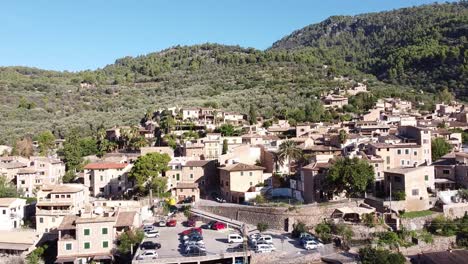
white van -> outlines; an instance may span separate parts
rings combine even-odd
[[[244,242],[244,238],[241,235],[237,234],[229,234],[228,237],[228,243],[232,244],[233,243],[240,243]]]
[[[275,250],[274,246],[270,244],[258,244],[255,249],[255,252],[258,253],[269,253]]]
[[[265,244],[273,244],[273,238],[269,235],[263,235],[257,239],[256,242],[256,243],[260,244],[264,243],[263,244],[267,243]]]

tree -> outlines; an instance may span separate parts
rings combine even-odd
[[[329,224],[325,222],[321,222],[323,223],[319,223],[315,228],[315,232],[318,236],[324,243],[328,243],[331,242],[332,238],[332,232],[330,224]]]
[[[267,223],[261,222],[257,224],[257,228],[260,233],[265,232],[268,228],[269,227]]]
[[[62,178],[63,183],[70,183],[74,181],[76,177],[76,173],[74,171],[70,170],[68,170],[64,175]]]
[[[339,133],[339,140],[340,144],[344,144],[346,142],[347,138],[347,134],[345,130],[340,130]]]
[[[77,130],[73,130],[66,138],[61,153],[62,158],[64,159],[67,171],[81,171],[83,168],[82,163],[83,165],[82,147],[81,149],[79,133]]]
[[[47,245],[42,245],[44,246],[40,246],[33,250],[26,258],[26,260],[27,264],[38,264],[42,263],[42,259],[45,251],[48,247]]]
[[[18,196],[17,189],[9,183],[6,177],[7,176],[0,176],[0,198],[15,197],[17,197]]]
[[[144,147],[148,146],[148,142],[145,137],[141,136],[137,136],[139,137],[136,137],[131,140],[129,145],[130,149],[135,150],[139,150],[143,147]]]
[[[33,143],[31,138],[27,137],[26,137],[22,139],[15,142],[15,144],[12,153],[23,157],[29,157],[33,155]]]
[[[227,139],[224,139],[223,142],[222,149],[222,153],[223,155],[227,153],[228,149],[228,143]]]
[[[153,177],[151,181],[151,185],[150,187],[153,191],[153,195],[156,197],[168,197],[169,193],[166,192],[167,184],[167,178],[163,177]]]
[[[221,135],[225,137],[229,136],[233,136],[238,135],[238,133],[235,129],[233,125],[229,124],[223,124],[217,129],[215,130],[219,133],[221,133]]]
[[[301,233],[308,232],[308,229],[305,223],[301,222],[300,222],[293,224],[293,229],[292,234],[291,232],[292,237],[298,238],[299,237]]]
[[[144,232],[138,229],[134,230],[130,230],[126,231],[119,236],[118,239],[119,243],[118,244],[118,251],[123,254],[128,254],[135,245],[141,243],[144,237]]]
[[[445,139],[441,138],[434,138],[431,143],[432,161],[435,161],[439,159],[443,156],[449,153],[452,149],[452,147]]]
[[[161,114],[160,124],[160,128],[167,134],[172,130],[175,125],[175,121],[172,115],[172,112],[167,110],[164,110]]]
[[[447,87],[446,87],[438,93],[437,98],[440,103],[451,104],[454,100],[455,99],[453,94],[449,91]]]
[[[370,183],[374,182],[374,168],[366,161],[361,159],[345,157],[347,158],[339,158],[334,161],[330,168],[326,179],[330,190],[337,194],[339,194],[345,191],[347,197],[358,195],[362,194],[366,189]]]
[[[257,110],[254,104],[250,104],[249,113],[248,118],[249,116],[249,124],[252,125],[256,124],[257,122]]]
[[[55,140],[55,136],[49,131],[44,131],[38,135],[36,139],[38,142],[39,147],[40,155],[45,156],[47,156],[52,148],[53,150]]]
[[[291,169],[292,161],[298,159],[302,156],[302,151],[299,147],[298,149],[296,142],[289,140],[285,140],[287,141],[282,142],[280,146],[279,145],[278,156],[278,162],[283,165],[285,161],[288,161],[288,174],[291,174]]]
[[[170,168],[167,166],[171,159],[168,154],[153,153],[149,153],[144,156],[140,156],[137,160],[129,173],[129,178],[136,181],[136,185],[139,191],[142,192],[147,188],[147,184],[151,181],[153,187],[154,182],[153,179],[161,176],[161,174]],[[164,186],[164,190],[167,188]]]
[[[379,249],[368,246],[363,248],[359,249],[359,254],[361,262],[361,263],[366,264],[372,264],[376,263],[383,264],[402,264],[406,263],[406,259],[405,258],[401,253],[397,253],[384,249]]]

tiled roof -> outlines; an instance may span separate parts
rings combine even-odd
[[[187,189],[198,188],[198,183],[188,183],[178,182],[176,188],[179,189]]]
[[[58,228],[58,230],[66,230],[75,229],[75,221],[78,217],[74,215],[65,215],[61,223]]]
[[[238,163],[236,164],[228,165],[224,167],[221,167],[218,169],[232,172],[235,171],[247,171],[258,170],[262,170],[262,172],[265,168],[260,166],[244,164],[245,163]]]
[[[112,163],[106,162],[108,163],[92,163],[88,164],[83,168],[86,169],[90,170],[109,169],[123,169],[129,164],[121,163]]]
[[[9,206],[18,199],[20,198],[0,198],[0,206],[3,207],[7,207]]]
[[[128,212],[119,212],[115,226],[118,227],[123,227],[132,226],[134,222],[134,220],[136,213],[135,211],[132,211]]]
[[[202,167],[206,165],[211,161],[208,160],[191,160],[186,162],[185,167]]]

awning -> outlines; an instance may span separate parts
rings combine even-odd
[[[76,258],[74,257],[59,257],[61,258],[57,258],[55,262],[56,263],[63,263],[74,262]]]

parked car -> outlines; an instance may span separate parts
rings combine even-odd
[[[154,250],[159,249],[161,248],[161,244],[150,241],[145,241],[140,244],[140,249],[145,250]]]
[[[159,235],[160,235],[158,230],[156,230],[152,229],[154,230],[145,231],[144,234],[145,232],[145,237],[152,238],[159,237]]]
[[[167,223],[166,222],[165,220],[159,220],[161,221],[157,222],[157,225],[160,227],[165,227]]]
[[[193,237],[190,239],[185,241],[184,244],[184,245],[195,244],[199,245],[203,245],[205,244],[203,240],[203,237],[197,236],[198,237]]]
[[[269,235],[265,235],[258,234],[254,235],[249,238],[249,242],[253,245],[262,244],[273,244],[273,238]]]
[[[137,260],[142,260],[153,259],[157,259],[158,257],[158,255],[156,251],[154,250],[144,250],[137,258]]]
[[[304,232],[300,234],[299,238],[302,244],[303,241],[316,240],[317,240],[317,238],[311,234],[309,233]]]
[[[203,238],[199,233],[195,232],[193,233],[192,233],[188,235],[183,236],[182,239],[184,241],[190,240],[198,238],[204,239]]]
[[[211,229],[216,230],[222,230],[227,228],[226,224],[219,222],[214,223],[211,227]]]
[[[216,221],[211,221],[206,224],[202,225],[202,228],[208,229],[212,229],[212,226],[216,223],[218,222]]]
[[[319,247],[323,246],[323,244],[315,240],[307,240],[302,243],[302,244],[305,249],[309,250],[313,250],[318,248]]]
[[[255,249],[255,252],[258,253],[269,253],[273,251],[275,251],[275,247],[273,245],[269,244],[258,244]]]
[[[191,247],[187,247],[185,253],[186,256],[206,256],[206,249],[204,247],[194,246],[189,246]]]
[[[142,228],[144,232],[151,231],[155,229],[155,227],[151,224],[147,224],[143,225],[143,228]]]
[[[228,237],[228,243],[232,244],[233,243],[240,243],[244,242],[244,238],[241,235],[237,234],[229,234]]]
[[[176,219],[169,219],[171,220],[167,221],[166,226],[169,227],[175,227],[177,223]]]
[[[249,250],[253,249],[250,247],[248,245],[246,249],[246,246],[243,244],[239,244],[233,247],[227,248],[227,252],[243,252],[245,249]]]
[[[250,234],[249,236],[249,240],[255,240],[259,238],[260,236],[261,238],[261,234],[259,233],[253,233],[255,234]]]
[[[200,228],[193,228],[185,230],[180,233],[182,235],[188,235],[192,233],[196,232],[200,234],[202,234],[202,229]]]

